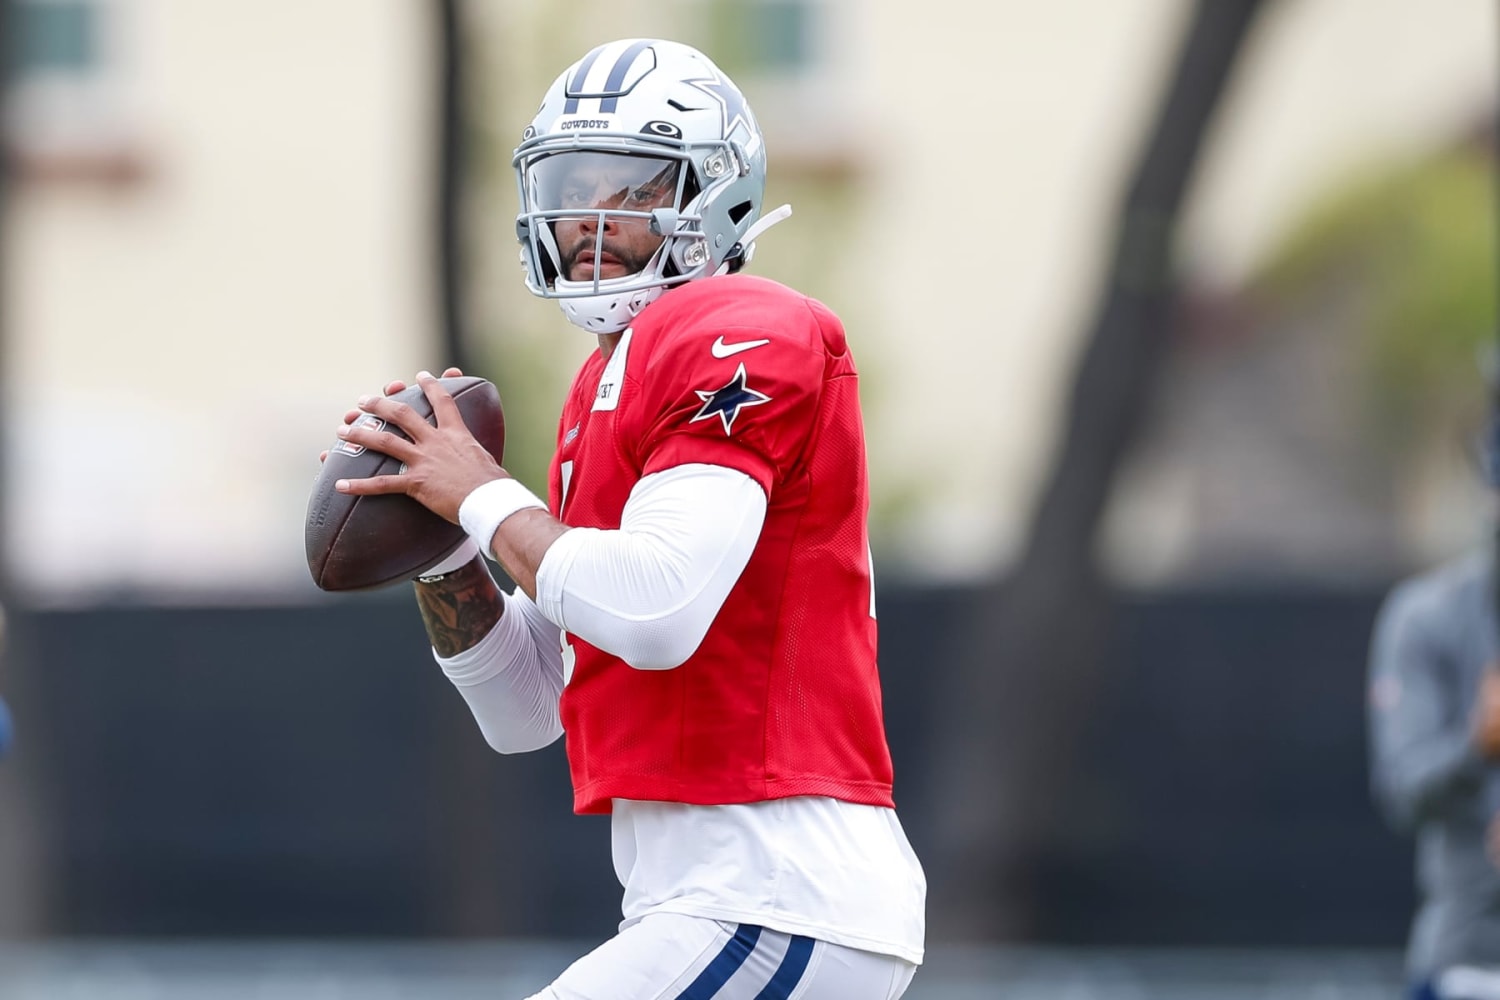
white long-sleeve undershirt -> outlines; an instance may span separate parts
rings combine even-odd
[[[548,549],[537,571],[537,603],[520,593],[508,596],[500,622],[479,644],[451,658],[436,657],[469,706],[489,744],[500,752],[522,752],[548,745],[562,733],[557,704],[565,681],[559,629],[565,629],[639,669],[670,669],[683,663],[697,648],[749,560],[763,526],[767,500],[759,484],[742,472],[719,466],[691,464],[646,476],[635,486],[623,510],[621,528],[612,530],[573,528],[558,537]]]
[[[448,659],[434,654],[443,671],[464,698],[489,746],[501,753],[520,753],[539,749],[553,743],[563,732],[559,714],[559,701],[564,683],[563,661],[558,628],[544,617],[523,591],[505,596],[505,609],[498,623],[478,644]]]
[[[619,530],[575,528],[558,537],[543,556],[536,575],[537,605],[549,620],[639,669],[670,669],[683,663],[697,648],[752,554],[765,518],[766,498],[760,486],[745,473],[718,466],[691,463],[646,476],[636,485],[625,505]]]

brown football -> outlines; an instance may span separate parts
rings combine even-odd
[[[398,460],[340,439],[332,446],[312,489],[305,522],[305,548],[312,579],[324,591],[348,591],[374,588],[412,579],[453,552],[466,537],[462,527],[452,524],[405,495],[353,496],[336,491],[335,481],[399,473],[403,466]],[[491,382],[469,375],[438,380],[453,397],[468,429],[498,462],[503,460],[504,420],[499,393]],[[432,408],[421,388],[413,386],[391,397],[410,406],[433,424]],[[404,433],[368,413],[359,420],[404,437]]]

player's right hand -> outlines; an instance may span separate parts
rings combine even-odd
[[[384,395],[391,396],[405,390],[409,384],[400,380],[395,380],[386,384],[383,390]],[[363,411],[356,407],[346,412],[343,417],[342,423],[349,426],[362,415]],[[441,377],[446,378],[463,376],[462,371],[456,367],[451,367],[444,370]],[[325,449],[320,454],[319,459],[320,463],[325,462],[329,452]]]
[[[1484,670],[1475,701],[1473,724],[1473,738],[1478,749],[1483,756],[1492,760],[1500,760],[1500,669],[1495,664]]]
[[[1485,853],[1491,864],[1500,870],[1500,816],[1491,818],[1485,832]]]

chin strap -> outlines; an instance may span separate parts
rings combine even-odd
[[[749,227],[743,237],[729,252],[716,274],[735,273],[753,258],[756,239],[768,229],[790,217],[793,213],[790,204],[780,207],[764,215]]]

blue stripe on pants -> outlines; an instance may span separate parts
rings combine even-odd
[[[812,938],[801,936],[793,936],[781,964],[765,987],[754,1000],[786,1000],[800,982],[807,968],[815,944]]]
[[[754,949],[762,931],[762,927],[751,925],[740,925],[733,936],[709,964],[682,993],[678,994],[678,1000],[711,1000],[731,977],[744,963]]]

